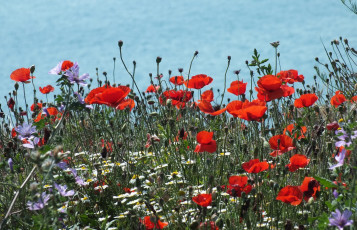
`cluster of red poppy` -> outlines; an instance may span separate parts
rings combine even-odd
[[[320,186],[319,182],[312,177],[305,177],[304,181],[302,182],[301,186],[293,186],[289,185],[285,187],[280,190],[276,199],[281,201],[292,205],[295,206],[299,205],[302,201],[303,198],[306,202],[311,198],[316,199],[317,195],[320,190]]]
[[[246,176],[230,176],[228,181],[229,183],[230,184],[226,186],[224,185],[220,187],[223,189],[227,189],[226,191],[230,196],[235,197],[241,197],[243,191],[245,194],[249,194],[252,189],[252,185],[248,184],[248,177]]]

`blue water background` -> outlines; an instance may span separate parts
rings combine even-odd
[[[173,74],[178,75],[177,69],[183,67],[186,74],[194,51],[199,50],[199,55],[193,65],[191,73],[196,74],[204,73],[213,77],[213,87],[223,89],[223,81],[228,55],[233,56],[228,77],[228,83],[236,79],[232,70],[242,69],[240,77],[247,81],[249,80],[249,72],[245,65],[245,60],[250,59],[254,48],[261,52],[262,57],[270,58],[274,65],[274,50],[269,43],[275,41],[280,41],[281,64],[283,69],[296,69],[305,76],[308,83],[312,83],[314,73],[315,57],[326,60],[322,42],[329,46],[330,41],[340,36],[347,37],[352,45],[357,45],[356,16],[341,4],[339,0],[251,0],[247,1],[239,0],[220,1],[206,0],[178,0],[174,1],[160,0],[133,0],[129,1],[115,0],[53,0],[49,1],[39,0],[12,0],[2,1],[0,9],[0,72],[1,76],[0,99],[3,103],[3,96],[13,89],[14,82],[9,78],[12,71],[18,68],[36,65],[35,80],[36,87],[54,84],[58,76],[51,75],[47,72],[62,60],[78,61],[81,73],[88,73],[95,78],[95,68],[99,67],[99,74],[107,70],[109,79],[112,79],[113,65],[113,57],[119,57],[117,41],[124,40],[124,56],[130,70],[134,59],[137,63],[136,76],[141,90],[145,90],[149,83],[148,73],[156,73],[156,56],[162,56],[160,70],[166,78],[168,69],[173,70]],[[116,76],[117,82],[124,84],[131,83],[129,76],[125,72],[123,66],[117,61]],[[27,88],[32,89],[30,83]]]

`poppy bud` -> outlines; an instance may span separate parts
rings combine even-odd
[[[159,64],[162,60],[162,58],[158,56],[156,59],[156,63]]]
[[[239,75],[240,71],[241,70],[236,70],[235,69],[234,74]]]
[[[231,60],[231,56],[229,56],[227,58],[229,62]]]
[[[32,75],[33,74],[35,70],[35,65],[33,65],[30,67],[30,71]]]
[[[182,73],[183,72],[183,68],[178,68],[179,73]]]
[[[199,52],[196,50],[194,54],[196,56],[197,56]]]
[[[123,45],[123,41],[121,40],[119,40],[118,43],[119,48],[121,48]]]

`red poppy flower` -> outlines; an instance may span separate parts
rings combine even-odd
[[[295,133],[294,137],[300,140],[300,139],[305,138],[304,134],[305,134],[307,130],[306,126],[302,126],[300,130],[301,131],[296,131],[295,126],[294,124],[290,124],[283,130],[283,134],[286,134],[287,131],[290,135],[294,135],[292,134]],[[298,138],[297,135],[300,134],[300,135]]]
[[[351,98],[351,102],[357,102],[357,96],[354,96]]]
[[[249,102],[247,99],[245,102],[239,101],[233,101],[228,104],[226,108],[228,112],[234,116],[234,117],[238,117],[245,120],[250,121],[259,121],[264,115],[267,109],[266,104],[264,101],[256,100],[251,101],[253,102]]]
[[[229,185],[226,187],[228,188],[227,192],[230,196],[237,197],[241,197],[241,193],[243,192],[247,194],[249,194],[252,189],[252,187],[249,183],[248,185],[248,177],[246,176],[231,176],[229,179]]]
[[[308,201],[312,196],[316,201],[316,196],[318,191],[320,191],[320,186],[319,182],[312,177],[305,177],[305,178],[301,186],[300,185],[300,190],[301,190],[304,196],[305,201]]]
[[[49,94],[49,93],[54,91],[54,87],[50,85],[48,85],[44,87],[42,88],[43,87],[39,87],[40,92],[43,94]]]
[[[179,90],[177,91],[173,90],[169,90],[169,91],[162,92],[164,93],[160,96],[159,100],[161,105],[166,105],[167,100],[170,99],[172,103],[172,105],[176,106],[178,109],[181,108],[185,107],[186,103],[187,102],[192,99],[193,95],[194,94],[190,91]]]
[[[14,138],[18,135],[17,134],[15,130],[15,128],[13,128],[11,132],[11,137]]]
[[[281,79],[273,75],[265,75],[259,79],[257,83],[259,87],[255,87],[255,89],[258,93],[258,99],[264,101],[270,101],[274,99],[278,99],[282,97],[286,97],[292,95],[295,91],[293,87],[290,87],[286,85],[283,85]]]
[[[149,93],[154,93],[158,91],[160,87],[161,86],[151,85],[146,89],[146,91],[144,92]]]
[[[170,82],[176,85],[180,85],[184,84],[185,80],[184,82],[184,77],[182,76],[174,76],[170,78]]]
[[[124,99],[120,102],[116,108],[118,110],[123,110],[127,108],[131,111],[135,106],[135,101],[129,98],[128,99]]]
[[[197,134],[196,139],[199,144],[196,147],[194,151],[195,152],[208,152],[212,153],[216,151],[217,148],[216,141],[212,139],[213,137],[213,132],[203,131],[202,131]]]
[[[210,194],[200,194],[194,197],[192,197],[192,200],[197,204],[203,207],[207,207],[207,206],[211,205],[212,201],[212,195]]]
[[[289,151],[293,149],[295,149],[292,138],[284,134],[280,135],[277,135],[270,138],[269,142],[270,146],[274,151],[271,153],[269,154],[274,157],[275,157]]]
[[[15,110],[14,109],[15,102],[13,98],[11,96],[10,98],[7,102],[7,104],[11,111]]]
[[[31,82],[27,80],[34,78],[36,77],[30,76],[30,68],[21,68],[12,72],[10,76],[11,79],[18,82],[28,83]]]
[[[282,81],[287,83],[292,84],[295,82],[303,82],[304,78],[304,76],[302,75],[298,75],[298,71],[296,70],[291,70],[293,69],[285,71],[280,71],[277,75]]]
[[[204,87],[205,86],[209,85],[213,80],[212,78],[204,74],[199,74],[194,76],[190,79],[184,82],[185,86],[188,88],[200,89]]]
[[[165,228],[168,224],[167,222],[162,222],[158,219],[156,222],[156,218],[158,217],[152,216],[145,216],[143,220],[139,218],[140,222],[144,225],[146,230],[161,229]]]
[[[317,94],[303,94],[305,95],[301,95],[300,98],[296,99],[295,98],[294,105],[296,108],[309,107],[313,105],[318,99],[319,98],[315,95]]]
[[[112,87],[109,85],[104,85],[104,86],[96,88],[90,91],[86,98],[84,100],[86,104],[93,104],[90,102],[94,101],[94,99],[95,95],[99,94],[105,91],[107,89]]]
[[[65,60],[64,62],[63,60],[61,67],[61,71],[63,72],[69,69],[74,65],[73,62],[69,61],[70,60]]]
[[[111,107],[121,110],[128,108],[131,110],[135,106],[135,102],[131,99],[124,99],[130,92],[130,88],[126,86],[111,87],[109,86],[103,86],[92,90],[85,99],[85,102],[89,104],[104,104]]]
[[[253,159],[248,162],[243,163],[242,166],[242,167],[246,172],[251,173],[258,173],[266,170],[269,169],[269,165],[266,161],[260,162],[260,160],[258,159]]]
[[[212,90],[206,90],[201,96],[201,100],[197,100],[200,102],[197,105],[203,113],[210,114],[210,115],[215,116],[219,115],[226,111],[226,108],[220,109],[215,110],[211,104],[211,101],[213,101],[213,97],[214,97]]]
[[[60,119],[60,118],[62,114],[57,110],[58,109],[54,107],[50,107],[45,110],[47,111],[44,115],[42,111],[40,112],[34,121],[34,122],[38,122],[45,117],[48,116],[50,117],[53,116],[53,119],[50,120],[53,122],[59,119]]]
[[[330,101],[332,106],[333,105],[336,108],[341,104],[346,101],[346,99],[344,95],[343,94],[342,95],[340,91],[336,91],[334,96],[333,96]]]
[[[30,106],[32,112],[34,112],[36,108],[36,110],[41,110],[42,108],[42,103],[38,103],[36,104],[32,104],[31,107]]]
[[[130,88],[126,86],[117,86],[119,87],[114,87],[106,88],[100,93],[96,93],[94,97],[90,102],[90,104],[104,104],[114,108],[118,106],[123,99],[130,93]]]
[[[285,203],[292,204],[290,205],[296,206],[300,204],[302,202],[303,194],[299,188],[298,186],[292,186],[288,185],[280,190],[276,199],[277,200],[279,200]]]
[[[198,102],[204,101],[211,102],[212,102],[214,98],[214,94],[212,90],[207,90],[201,94],[201,100],[198,100]]]
[[[326,125],[327,129],[331,131],[331,130],[335,131],[340,127],[338,123],[338,122],[335,121]]]
[[[203,101],[199,103],[198,106],[202,112],[207,113],[205,114],[210,114],[212,116],[216,116],[221,114],[226,111],[226,108],[215,110],[211,104],[212,103],[210,103],[206,101]]]
[[[230,86],[231,87],[227,89],[227,91],[237,96],[240,95],[244,94],[246,91],[246,89],[247,83],[243,83],[243,81],[240,81],[236,80],[238,81],[233,81]]]
[[[296,154],[290,158],[290,163],[285,167],[288,167],[290,172],[293,172],[299,169],[299,168],[303,168],[307,166],[309,164],[310,160],[304,155],[300,154]]]

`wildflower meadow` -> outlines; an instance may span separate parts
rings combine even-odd
[[[36,76],[36,66],[20,66],[7,76],[15,82],[10,94],[4,96],[7,104],[0,106],[1,135],[0,140],[0,229],[241,229],[357,229],[357,72],[357,52],[346,38],[341,37],[325,47],[326,56],[316,58],[315,76],[303,76],[304,70],[286,69],[280,65],[279,42],[271,42],[271,52],[276,56],[271,60],[266,59],[255,49],[245,64],[251,75],[242,77],[239,70],[231,70],[231,59],[228,55],[224,81],[217,83],[221,88],[209,88],[216,77],[190,71],[199,52],[195,51],[186,69],[164,71],[159,67],[163,57],[156,57],[156,73],[149,74],[146,88],[138,88],[135,62],[128,64],[123,55],[124,41],[118,41],[118,61],[125,69],[132,83],[124,86],[114,74],[104,72],[91,76],[80,68],[80,60],[63,60],[48,71],[54,83],[46,86],[41,83],[42,76]]]

